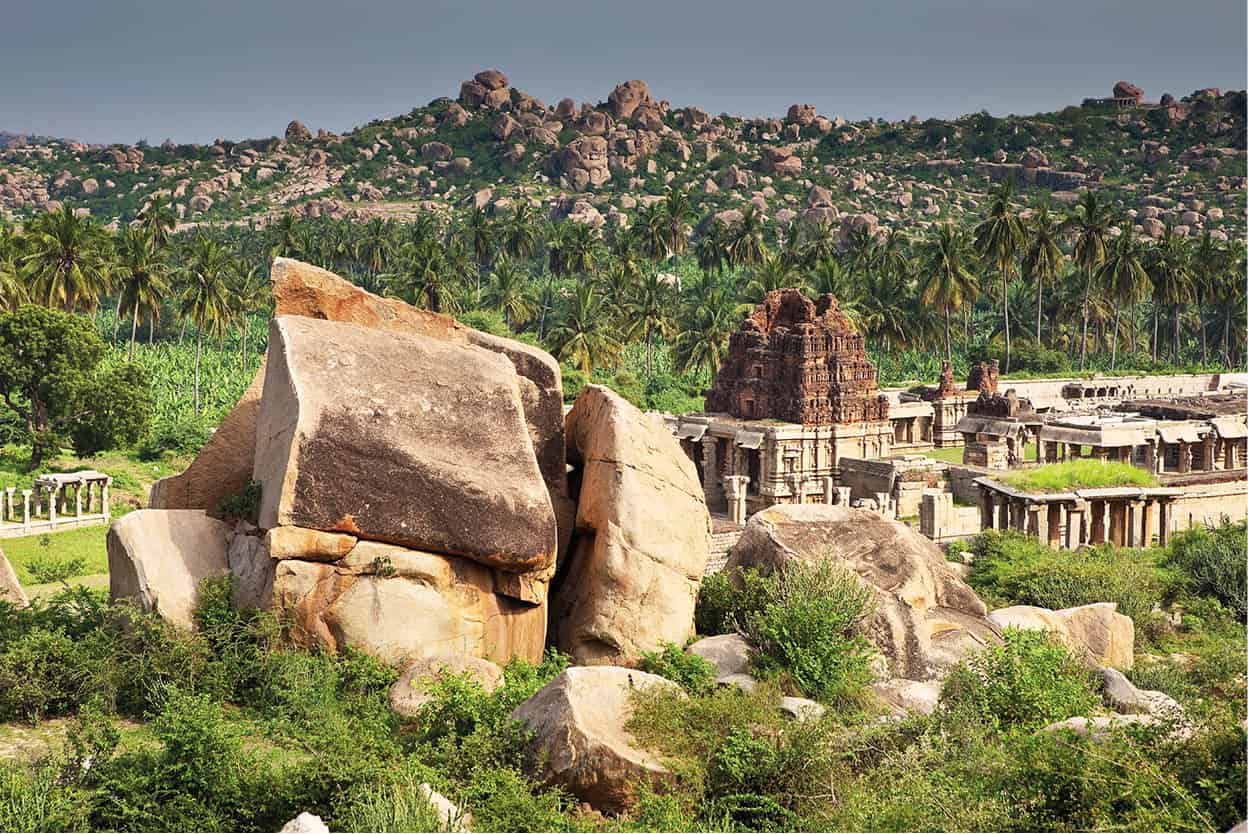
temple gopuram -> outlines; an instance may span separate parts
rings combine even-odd
[[[681,416],[676,431],[699,470],[710,508],[726,511],[735,520],[776,503],[836,503],[840,496],[836,482],[838,460],[843,456],[876,458],[890,455],[895,432],[889,420],[889,400],[880,394],[876,366],[867,358],[864,341],[829,293],[812,302],[797,289],[771,291],[730,337],[728,354],[706,398],[706,413]]]

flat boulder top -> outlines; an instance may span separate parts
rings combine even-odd
[[[521,572],[550,566],[556,547],[555,518],[525,422],[516,370],[506,358],[491,351],[414,334],[380,331],[352,324],[283,315],[272,322],[266,380],[258,417],[255,478],[262,483],[261,527],[288,525],[338,532],[435,553],[462,556],[506,571]]]

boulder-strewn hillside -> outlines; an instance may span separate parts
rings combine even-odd
[[[283,137],[234,141],[219,139],[210,145],[94,146],[69,141],[7,137],[0,149],[0,214],[20,219],[64,202],[87,210],[104,222],[129,220],[153,195],[167,196],[183,223],[261,221],[282,214],[410,218],[418,213],[474,206],[494,210],[526,198],[551,214],[595,225],[628,222],[638,206],[672,186],[687,190],[701,216],[739,210],[752,202],[767,219],[782,226],[800,216],[823,219],[840,228],[921,228],[976,212],[991,181],[1013,178],[1024,188],[1023,197],[1049,194],[1055,203],[1074,202],[1078,189],[1097,188],[1134,216],[1142,234],[1158,236],[1168,221],[1182,235],[1210,229],[1217,238],[1242,234],[1246,135],[1244,92],[1204,89],[1178,99],[1167,94],[1150,104],[1135,85],[1118,81],[1110,99],[1092,99],[1055,113],[996,118],[982,112],[954,120],[848,121],[795,102],[783,116],[752,118],[712,114],[694,105],[675,107],[641,80],[625,81],[596,104],[565,99],[549,104],[521,91],[499,70],[484,70],[462,84],[456,99],[439,98],[402,116],[374,121],[341,136],[291,121]]]

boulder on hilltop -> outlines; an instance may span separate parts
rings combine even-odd
[[[637,109],[642,106],[657,107],[657,103],[650,97],[648,86],[645,81],[635,79],[621,83],[613,89],[608,98],[608,105],[616,119],[626,119],[632,116]]]
[[[287,141],[294,142],[306,142],[312,140],[312,135],[309,129],[301,122],[297,120],[293,120],[287,125],[284,136]]]

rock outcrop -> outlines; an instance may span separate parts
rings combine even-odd
[[[665,427],[604,386],[586,386],[566,419],[569,461],[579,470],[580,487],[573,545],[560,574],[552,619],[558,646],[581,664],[630,664],[665,641],[683,643],[691,633],[694,602],[709,555],[710,518],[694,466]]]
[[[854,572],[875,593],[876,607],[867,628],[867,637],[888,659],[892,676],[917,681],[939,678],[967,654],[1000,639],[999,629],[986,619],[987,609],[968,585],[949,571],[939,547],[916,531],[872,511],[838,505],[777,505],[755,514],[729,555],[725,570],[754,567],[764,572],[781,569],[791,561],[832,560]]]
[[[272,322],[265,384],[258,415],[254,479],[261,484],[260,525],[264,530],[286,525],[351,535],[420,550],[463,557],[513,573],[549,568],[554,563],[557,540],[555,519],[527,430],[515,367],[504,357],[487,350],[418,336],[294,316],[280,316]]]
[[[655,107],[655,102],[650,96],[648,85],[643,80],[630,80],[617,85],[608,97],[608,104],[616,119],[627,119],[640,107]]]
[[[512,712],[511,717],[526,724],[535,733],[529,750],[541,768],[540,776],[547,782],[561,787],[600,811],[617,814],[632,806],[639,788],[646,783],[656,783],[671,774],[655,755],[639,748],[625,726],[632,713],[630,697],[634,690],[676,686],[662,677],[631,669],[608,666],[568,668]]]
[[[1134,658],[1134,624],[1130,617],[1117,613],[1116,603],[1096,603],[1055,611],[1035,606],[1019,605],[993,610],[987,618],[1002,630],[1008,627],[1041,630],[1051,633],[1080,659],[1090,666],[1130,669]]]
[[[106,540],[109,568],[110,600],[133,599],[146,611],[156,612],[165,620],[183,628],[192,629],[199,582],[207,577],[223,575],[228,571],[227,546],[231,529],[228,525],[197,510],[148,510],[136,510],[116,520],[109,529]]]
[[[478,683],[487,692],[492,692],[503,684],[503,671],[498,665],[476,656],[456,653],[450,653],[421,658],[409,664],[389,690],[389,704],[394,711],[407,717],[415,717],[422,706],[433,699],[428,692],[429,684],[445,676],[463,676]]]

